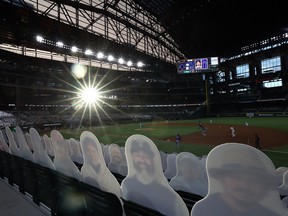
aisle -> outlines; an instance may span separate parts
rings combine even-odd
[[[0,216],[46,216],[50,215],[50,212],[41,207],[41,208],[34,204],[30,198],[20,193],[17,188],[13,187],[7,183],[4,179],[0,178]]]

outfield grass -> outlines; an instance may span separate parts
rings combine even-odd
[[[95,134],[101,143],[108,144],[115,143],[123,147],[128,137],[133,134],[142,134],[152,139],[157,146],[159,150],[170,153],[174,152],[174,140],[170,142],[160,140],[160,138],[174,136],[181,131],[181,134],[190,134],[200,130],[196,127],[190,127],[168,126],[164,124],[160,126],[157,121],[157,129],[153,130],[153,122],[142,123],[142,128],[139,132],[140,124],[125,124],[112,126],[108,126],[85,128],[77,132],[72,132],[69,130],[61,130],[61,132],[65,138],[69,138],[73,137],[79,140],[82,130],[88,130]],[[229,124],[227,125],[236,124],[243,125],[246,120],[251,126],[270,128],[286,131],[288,132],[288,117],[256,117],[252,118],[244,117],[227,117],[225,118],[219,118],[199,119],[180,121],[176,122],[183,123],[196,123],[200,120],[204,123],[209,123],[211,119],[215,124]],[[288,166],[288,139],[287,141],[287,145],[281,147],[277,147],[264,152],[269,157],[270,157],[276,167],[283,166]],[[184,151],[191,152],[196,155],[199,156],[207,155],[214,146],[202,145],[197,145],[192,143],[188,145],[182,145],[180,151]],[[148,128],[147,130],[142,130]]]

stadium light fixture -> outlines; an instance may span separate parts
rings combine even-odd
[[[136,67],[140,68],[144,66],[144,64],[140,61],[136,64],[134,65],[132,61],[130,60],[127,62],[121,57],[117,59],[111,54],[107,56],[102,52],[100,51],[94,56],[94,52],[90,49],[87,49],[83,52],[83,49],[79,48],[75,45],[71,46],[67,45],[63,42],[61,41],[57,41],[57,42],[44,38],[40,35],[37,35],[36,38],[37,42],[42,43],[48,44],[48,45],[66,49],[70,49],[72,53],[78,52],[84,54],[88,56],[93,56],[92,58],[95,57],[100,60],[106,58],[108,59],[104,60],[105,61],[109,61],[110,64],[118,64],[122,65],[126,64],[128,67],[132,67],[133,65]]]
[[[104,56],[103,52],[98,52],[96,57],[99,59],[103,59],[104,57]]]
[[[94,53],[89,49],[88,48],[85,52],[86,55],[92,55]]]
[[[55,43],[57,44],[56,45],[61,48],[64,46],[64,43],[60,41],[59,41]]]
[[[107,60],[109,61],[113,61],[114,59],[115,58],[111,55],[108,55]]]
[[[38,35],[37,37],[36,35],[36,40],[41,43],[45,40],[44,39],[42,36]]]
[[[124,64],[124,59],[123,58],[119,58],[118,61],[119,64]]]
[[[71,49],[72,52],[77,52],[78,50],[78,48],[76,46],[72,46]]]
[[[144,64],[140,61],[137,63],[137,67],[143,67]]]
[[[130,59],[127,63],[127,66],[131,67],[133,64],[131,60]]]

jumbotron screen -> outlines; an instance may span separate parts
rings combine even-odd
[[[202,73],[211,72],[215,72],[219,70],[219,61],[218,57],[208,57],[204,58],[186,59],[178,60],[177,63],[177,73],[180,74]]]

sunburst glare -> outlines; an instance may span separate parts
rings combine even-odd
[[[81,90],[80,95],[80,96],[84,103],[88,103],[90,105],[94,104],[92,103],[97,103],[98,100],[101,96],[100,92],[95,88],[91,87],[87,87],[89,88],[85,88]]]
[[[75,64],[71,69],[71,74],[75,81],[69,80],[66,76],[65,80],[58,77],[57,78],[75,90],[60,90],[68,93],[72,96],[58,102],[61,103],[68,103],[71,105],[61,112],[69,111],[72,107],[74,111],[71,117],[76,124],[80,123],[79,124],[79,128],[82,124],[82,122],[86,124],[89,122],[89,126],[90,125],[96,122],[102,124],[103,117],[107,121],[114,122],[109,113],[112,110],[114,110],[113,114],[118,113],[122,115],[129,115],[118,109],[115,105],[115,100],[119,100],[116,93],[119,89],[114,87],[116,86],[113,83],[119,79],[122,75],[110,79],[109,72],[103,76],[98,74],[97,70],[91,72],[91,67],[87,67],[79,64]],[[102,77],[99,79],[97,78]]]

